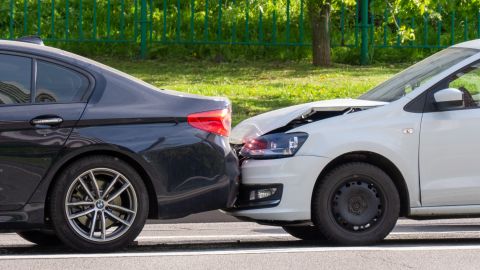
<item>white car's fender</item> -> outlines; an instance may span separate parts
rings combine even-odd
[[[402,174],[409,191],[410,207],[420,207],[419,175],[418,170],[418,160],[419,138],[422,114],[406,112],[401,108],[410,100],[403,99],[391,104],[358,112],[330,118],[299,127],[288,132],[308,132],[309,137],[296,156],[315,156],[326,157],[332,160],[345,154],[355,152],[371,152],[383,156],[394,164]]]

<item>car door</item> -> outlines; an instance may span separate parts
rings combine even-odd
[[[67,139],[73,127],[80,117],[86,105],[85,97],[91,86],[91,79],[79,72],[58,64],[22,55],[0,54],[0,211],[19,209],[25,204],[45,174]]]
[[[477,62],[451,75],[432,89],[428,95],[422,120],[420,140],[419,159],[422,206],[450,206],[480,204],[480,78],[480,63]],[[433,93],[447,88],[454,88],[463,92],[463,105],[441,109],[437,109],[433,103]]]

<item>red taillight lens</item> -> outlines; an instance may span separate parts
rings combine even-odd
[[[187,120],[190,125],[195,128],[216,134],[227,137],[230,135],[231,125],[231,110],[228,108],[222,110],[218,110],[196,113],[188,115]]]

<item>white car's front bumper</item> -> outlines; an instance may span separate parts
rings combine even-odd
[[[283,184],[283,192],[279,205],[272,207],[264,207],[258,208],[252,207],[247,209],[239,210],[232,209],[228,211],[229,214],[240,217],[263,221],[305,221],[311,219],[311,200],[314,187],[317,180],[323,168],[329,163],[330,159],[322,157],[310,156],[295,156],[290,158],[263,160],[248,160],[243,163],[241,168],[242,174],[241,185],[246,186],[256,185],[265,186],[276,184]]]

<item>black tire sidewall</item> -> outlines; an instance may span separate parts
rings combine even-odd
[[[86,252],[103,252],[114,251],[124,247],[130,243],[136,238],[143,228],[147,218],[149,205],[148,198],[148,194],[145,185],[137,172],[133,168],[123,161],[117,158],[106,156],[93,156],[76,161],[65,169],[56,180],[50,196],[49,204],[50,216],[53,227],[58,237],[67,245],[79,251]],[[65,197],[70,186],[79,175],[93,168],[105,168],[117,171],[124,175],[131,183],[136,193],[138,207],[136,215],[134,220],[128,231],[118,238],[107,242],[95,242],[85,239],[76,233],[69,223],[66,215],[65,206]]]
[[[342,165],[334,169],[324,177],[315,189],[312,204],[312,220],[326,238],[336,244],[343,245],[366,245],[378,242],[385,238],[391,231],[394,227],[398,218],[400,210],[400,201],[397,189],[391,178],[383,171],[377,167],[367,163],[356,162]],[[380,220],[367,230],[360,232],[351,232],[340,226],[336,221],[331,210],[331,196],[342,183],[346,179],[355,175],[360,175],[368,177],[371,182],[383,192],[384,202],[384,211]]]

